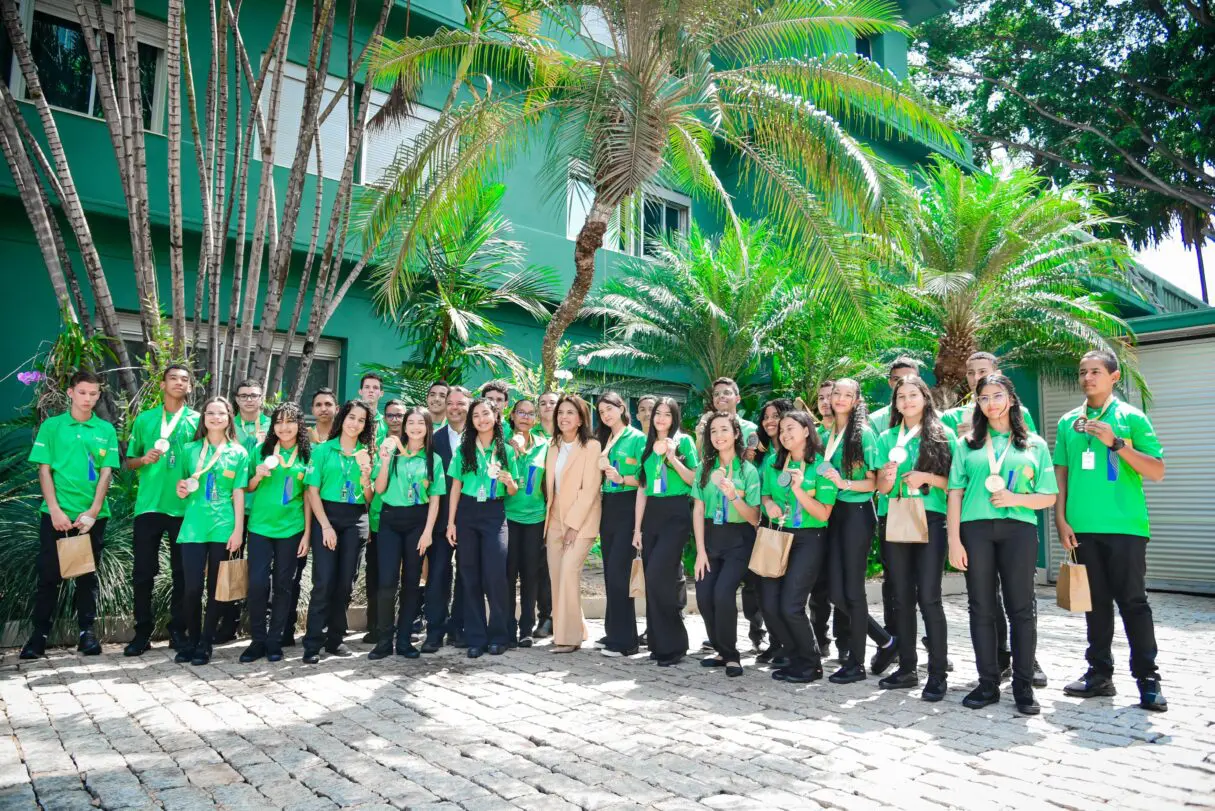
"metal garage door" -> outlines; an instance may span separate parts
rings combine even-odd
[[[1211,374],[1215,369],[1215,338],[1199,338],[1139,347],[1140,364],[1154,397],[1149,412],[1165,450],[1167,466],[1166,481],[1145,484],[1153,536],[1148,548],[1148,581],[1151,588],[1215,593],[1215,431],[1211,431],[1208,406]],[[1076,384],[1043,383],[1041,388],[1044,434],[1053,449],[1057,421],[1061,415],[1084,401]],[[1064,554],[1054,531],[1053,515],[1048,523],[1048,576],[1053,582]]]

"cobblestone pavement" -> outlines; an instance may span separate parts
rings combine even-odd
[[[174,665],[165,647],[131,661],[113,644],[96,660],[57,650],[48,661],[18,664],[13,650],[0,659],[0,808],[276,809],[379,808],[719,808],[1069,808],[1159,809],[1215,805],[1215,599],[1152,594],[1170,712],[1154,716],[1137,709],[1135,683],[1120,672],[1117,697],[1083,702],[1062,696],[1060,687],[1083,671],[1083,621],[1055,609],[1052,593],[1042,590],[1039,656],[1052,684],[1038,693],[1044,713],[1036,718],[1018,717],[1006,692],[1003,703],[976,713],[959,705],[973,672],[963,597],[947,599],[954,673],[947,701],[934,705],[920,702],[916,691],[880,692],[875,679],[843,687],[821,682],[799,688],[775,682],[760,667],[735,680],[690,661],[674,668],[658,669],[643,657],[610,660],[592,651],[553,657],[544,646],[471,661],[450,648],[434,658],[371,663],[362,655],[302,666],[298,647],[283,664],[239,665],[240,643],[222,647],[209,667]],[[704,638],[700,619],[688,618],[693,640]],[[1117,660],[1127,662],[1125,643],[1118,639]]]

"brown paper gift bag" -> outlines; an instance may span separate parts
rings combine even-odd
[[[889,542],[904,543],[927,543],[929,539],[926,512],[922,497],[897,497],[889,499],[885,540]]]
[[[782,577],[785,573],[793,537],[792,533],[769,527],[759,527],[749,564],[749,569],[762,577],[773,578]]]
[[[248,565],[246,560],[242,558],[231,558],[219,564],[215,596],[216,601],[229,602],[245,599],[247,595],[248,577]]]
[[[645,582],[643,562],[641,556],[636,556],[632,562],[629,587],[629,594],[630,598],[645,598]]]
[[[57,539],[57,553],[61,578],[66,580],[97,571],[92,551],[90,533],[85,533]]]
[[[1092,610],[1092,605],[1086,567],[1076,561],[1075,550],[1069,550],[1067,559],[1061,565],[1056,586],[1058,607],[1073,612],[1087,612]]]

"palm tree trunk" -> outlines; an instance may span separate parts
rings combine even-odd
[[[186,338],[185,287],[181,187],[181,139],[182,133],[181,110],[181,40],[183,24],[184,0],[168,0],[168,29],[166,53],[168,120],[167,130],[168,152],[167,165],[169,201],[169,252],[171,279],[173,357],[178,360],[186,355]]]
[[[541,361],[542,365],[542,391],[550,388],[557,361],[557,351],[565,331],[578,315],[593,283],[596,251],[602,247],[605,233],[614,207],[597,193],[586,220],[575,241],[574,257],[575,275],[567,294],[554,312],[546,328],[542,345]]]
[[[934,393],[940,407],[952,407],[967,389],[966,372],[966,361],[977,349],[973,335],[963,334],[948,330],[940,339],[933,370],[937,383]]]

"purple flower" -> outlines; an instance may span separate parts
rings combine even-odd
[[[40,382],[45,379],[44,375],[40,372],[36,371],[29,371],[25,372],[17,373],[17,379],[23,384],[28,386]]]

